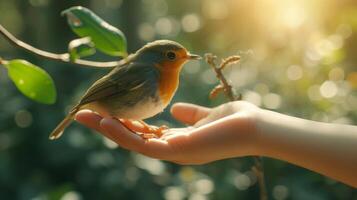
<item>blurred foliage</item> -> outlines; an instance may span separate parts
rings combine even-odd
[[[21,39],[42,49],[58,52],[66,52],[68,41],[75,39],[60,12],[72,6],[81,5],[91,9],[104,19],[122,30],[128,38],[128,53],[133,52],[149,41],[162,38],[175,40],[183,44],[192,52],[201,54],[211,52],[222,57],[234,54],[242,55],[242,62],[226,72],[236,90],[243,93],[244,99],[262,107],[295,116],[313,120],[340,123],[357,124],[357,56],[357,2],[353,0],[267,0],[203,0],[199,1],[183,0],[178,1],[152,0],[96,0],[84,1],[26,0],[0,0],[0,23]],[[21,57],[45,69],[53,78],[58,88],[58,99],[56,105],[40,105],[21,96],[8,78],[4,69],[0,68],[1,101],[0,128],[0,199],[60,199],[64,200],[95,199],[257,199],[258,193],[254,176],[250,170],[252,162],[249,158],[230,159],[200,166],[181,166],[152,159],[120,149],[116,145],[97,134],[78,125],[71,126],[61,140],[54,142],[48,141],[48,134],[63,117],[70,105],[74,104],[92,82],[108,71],[101,69],[91,69],[44,60],[15,48],[0,37],[0,55],[6,59]],[[266,177],[271,199],[357,199],[357,190],[320,175],[282,161],[265,158]],[[203,62],[190,62],[184,68],[181,78],[181,84],[173,102],[184,101],[212,107],[223,102],[224,98],[211,102],[208,98],[209,91],[217,83],[213,72]],[[155,124],[166,124],[173,127],[182,125],[173,120],[167,111],[148,121]],[[91,57],[99,61],[113,59],[99,52]]]

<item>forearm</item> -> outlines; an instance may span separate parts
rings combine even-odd
[[[274,112],[263,110],[257,122],[259,136],[260,154],[266,156],[284,160],[336,179],[353,186],[357,188],[357,127],[347,125],[331,124],[311,121],[288,116]]]

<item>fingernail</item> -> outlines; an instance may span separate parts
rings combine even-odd
[[[112,118],[104,118],[100,121],[100,125],[101,127],[106,126],[109,124],[117,122],[116,121],[116,120]]]
[[[87,113],[92,113],[94,112],[88,109],[82,109],[84,110],[80,110],[76,113],[78,114]]]

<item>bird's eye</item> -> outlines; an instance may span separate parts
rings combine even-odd
[[[168,51],[166,54],[166,57],[171,60],[174,60],[176,57],[176,53],[172,51]]]

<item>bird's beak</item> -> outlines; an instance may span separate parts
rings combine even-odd
[[[192,54],[189,53],[188,55],[188,59],[197,60],[202,59],[202,57],[198,55]]]

